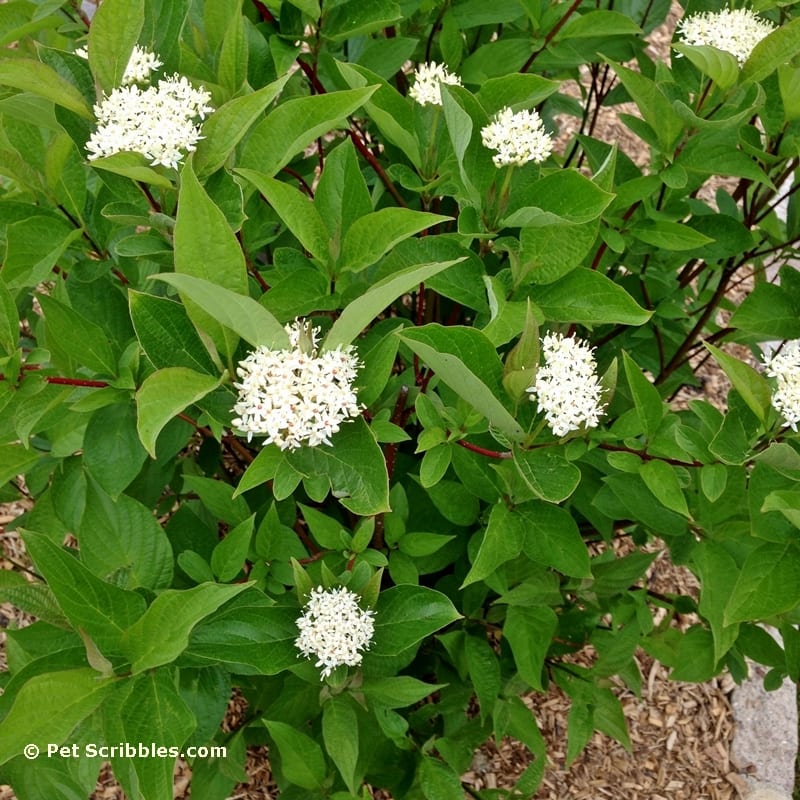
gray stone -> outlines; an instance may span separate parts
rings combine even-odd
[[[749,677],[741,686],[734,689],[731,700],[736,727],[731,752],[732,758],[741,770],[752,769],[753,775],[759,783],[764,782],[791,795],[794,785],[795,760],[798,747],[798,732],[796,686],[787,679],[777,691],[767,692],[763,686],[763,678],[767,671],[765,667],[758,665],[751,665]],[[762,792],[773,791],[773,795],[763,794],[748,795],[748,800],[768,800],[783,797],[774,794],[774,790],[767,787]]]

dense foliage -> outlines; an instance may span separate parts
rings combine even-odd
[[[557,684],[571,699],[566,754],[573,761],[595,730],[629,742],[615,686],[640,691],[639,648],[670,666],[676,680],[703,681],[726,669],[739,680],[750,657],[768,666],[767,685],[800,677],[800,347],[780,343],[800,338],[800,276],[788,262],[800,235],[795,172],[800,156],[800,25],[793,2],[757,1],[753,15],[701,16],[678,30],[669,58],[654,57],[647,40],[671,9],[667,0],[238,0],[104,0],[92,18],[63,0],[15,0],[1,5],[0,122],[0,482],[0,499],[31,501],[18,524],[33,566],[0,574],[0,596],[38,619],[9,633],[0,710],[0,777],[24,800],[88,796],[104,758],[47,756],[47,745],[142,743],[175,748],[226,745],[226,756],[193,760],[192,795],[224,799],[242,779],[246,747],[266,743],[282,798],[368,798],[370,784],[407,800],[462,798],[460,778],[483,741],[512,735],[533,753],[516,791],[530,797],[541,780],[547,756],[535,717],[519,696]],[[174,758],[130,757],[122,749],[110,761],[130,798],[171,799]],[[647,570],[660,551],[697,574],[699,598],[652,592]],[[733,384],[724,411],[702,398],[678,404],[712,358]],[[613,114],[629,128],[646,163],[598,136],[599,120]],[[245,719],[230,733],[220,726],[234,687],[248,703]],[[716,0],[688,1],[686,14],[721,11]],[[781,628],[783,648],[758,626],[765,620]],[[722,18],[725,37],[706,40],[704,31]],[[34,761],[22,753],[27,744],[45,751]]]

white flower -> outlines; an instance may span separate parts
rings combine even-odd
[[[135,45],[121,80],[121,85],[125,86],[137,83],[149,83],[150,74],[163,65],[154,53],[142,47]],[[75,54],[88,60],[88,49],[84,46],[75,50]]]
[[[272,350],[263,346],[250,353],[238,366],[237,373],[242,381],[233,385],[239,390],[239,398],[232,411],[237,415],[232,424],[251,440],[253,435],[266,435],[265,444],[274,443],[282,450],[294,450],[303,445],[331,444],[330,437],[339,430],[342,422],[358,416],[361,412],[352,384],[360,364],[351,346],[317,354],[317,337],[320,330],[298,320],[285,327],[290,337],[290,349]]]
[[[702,12],[683,19],[677,26],[683,43],[694,46],[703,45],[714,47],[734,55],[741,66],[746,61],[757,44],[775,29],[773,24],[746,9]]]
[[[414,83],[409,90],[409,96],[422,106],[430,104],[441,106],[442,104],[440,84],[444,83],[451,85],[461,86],[461,79],[456,75],[449,73],[444,65],[440,65],[436,62],[422,63],[414,73]]]
[[[163,65],[163,64],[154,53],[136,45],[134,47],[122,78],[122,85],[130,85],[136,83],[145,83],[149,82],[150,74]]]
[[[553,148],[553,139],[544,129],[543,122],[536,111],[523,110],[516,113],[507,107],[499,112],[490,123],[481,130],[481,135],[484,146],[497,152],[492,159],[498,168],[507,165],[521,166],[530,161],[540,163],[547,159]]]
[[[562,334],[544,336],[542,343],[544,365],[538,369],[534,383],[527,391],[536,396],[539,411],[544,413],[548,424],[556,436],[561,437],[584,426],[588,428],[597,426],[604,407],[601,401],[601,388],[596,371],[597,366],[591,347],[571,337],[565,339]]]
[[[779,353],[765,360],[767,374],[771,377],[776,378],[776,387],[772,394],[772,405],[783,417],[791,429],[797,433],[800,420],[800,340],[795,340],[785,345]]]
[[[296,621],[300,634],[294,643],[304,656],[317,658],[315,666],[322,667],[321,678],[327,677],[338,665],[358,666],[362,660],[362,651],[369,648],[374,632],[373,611],[361,609],[358,604],[358,595],[343,587],[328,590],[316,586],[312,591],[301,616]]]
[[[118,87],[93,108],[99,126],[86,144],[90,160],[124,151],[140,152],[154,165],[159,164],[176,169],[185,153],[193,151],[201,137],[197,118],[202,119],[214,110],[209,104],[211,97],[207,90],[194,88],[185,77],[177,75],[159,81],[158,86],[142,89],[135,85]]]

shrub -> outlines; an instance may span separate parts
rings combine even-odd
[[[0,704],[0,775],[23,799],[88,796],[105,756],[130,798],[171,798],[174,756],[193,747],[226,746],[226,756],[193,760],[193,796],[224,799],[242,775],[246,746],[266,743],[282,798],[368,798],[370,784],[401,798],[457,798],[474,750],[489,738],[518,738],[534,756],[515,791],[529,797],[541,781],[547,754],[534,716],[519,695],[557,684],[572,699],[566,753],[571,762],[596,730],[629,743],[615,686],[640,690],[639,647],[671,668],[674,679],[703,682],[724,669],[740,680],[748,657],[768,665],[767,686],[800,676],[800,451],[800,362],[796,340],[800,338],[800,279],[791,262],[800,233],[795,174],[800,154],[800,25],[792,2],[759,2],[757,11],[722,12],[714,1],[690,2],[668,57],[653,57],[647,39],[670,11],[665,0],[606,2],[354,0],[260,2],[105,0],[90,21],[70,2],[13,2],[0,7],[5,56],[0,62],[0,231],[6,252],[0,276],[2,501],[31,498],[19,524],[33,571],[2,573],[1,596],[38,620],[8,634],[8,671]],[[646,574],[659,549],[699,578],[698,598],[652,592]],[[724,412],[701,397],[679,404],[710,357],[732,382]],[[598,134],[598,118],[614,112],[649,153],[645,167]],[[232,733],[220,727],[234,686],[247,701],[247,715]],[[781,628],[783,648],[758,628],[763,621]]]

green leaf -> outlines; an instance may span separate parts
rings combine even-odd
[[[664,461],[658,459],[642,462],[638,469],[639,473],[648,488],[659,502],[669,509],[687,518],[691,519],[685,496],[674,467]]]
[[[436,509],[447,520],[458,526],[467,527],[475,523],[480,513],[480,504],[477,497],[470,492],[464,485],[457,481],[447,480],[441,480],[436,484],[427,488],[427,493]]]
[[[20,337],[19,324],[19,316],[15,301],[4,280],[0,279],[0,347],[8,356],[16,352]]]
[[[174,676],[170,670],[156,670],[140,676],[115,715],[105,714],[104,724],[107,740],[133,742],[154,746],[164,745],[179,748],[186,742],[197,726],[194,715],[177,690]],[[136,774],[135,784],[130,778],[128,790],[140,791],[142,797],[166,797],[173,791],[174,757],[164,758],[141,756],[112,759],[115,774],[126,775],[126,767]]]
[[[587,268],[577,268],[555,282],[540,288],[531,297],[547,319],[580,324],[593,324],[614,323],[637,326],[646,323],[653,313],[640,307],[627,291],[600,273]]]
[[[724,614],[724,625],[747,621],[765,621],[772,617],[795,609],[800,602],[800,549],[794,544],[764,543],[749,554],[742,565],[740,575],[734,586]]]
[[[212,281],[186,274],[162,273],[152,277],[172,285],[188,298],[211,319],[215,321],[253,345],[277,349],[288,347],[288,335],[277,319],[259,303],[248,296],[223,288]]]
[[[287,780],[293,784],[307,790],[320,789],[325,781],[327,771],[324,756],[319,744],[310,737],[285,723],[272,720],[264,720],[264,724],[276,745],[280,758],[280,771]]]
[[[648,438],[652,437],[660,426],[665,410],[665,406],[657,389],[647,378],[640,367],[627,353],[623,351],[623,362],[626,375],[642,430]]]
[[[216,288],[247,297],[248,283],[244,254],[221,209],[216,206],[196,178],[189,160],[182,170],[174,235],[175,259],[175,271],[183,275],[213,283]],[[194,324],[208,333],[217,346],[229,359],[232,355],[237,343],[236,336],[228,329],[205,307],[193,303],[187,303],[187,311]]]
[[[105,491],[112,497],[119,495],[139,473],[147,457],[146,453],[139,440],[137,433],[135,410],[130,403],[110,405],[99,409],[90,417],[83,440],[84,462],[89,472]]]
[[[511,516],[522,529],[524,553],[532,560],[572,577],[583,578],[591,577],[591,570],[587,549],[573,516],[562,507],[540,501],[531,501],[515,508]]]
[[[556,92],[561,85],[559,81],[550,80],[538,75],[526,73],[512,73],[501,77],[488,79],[481,84],[476,96],[481,105],[488,114],[494,114],[506,107],[512,107],[515,111],[522,107],[531,108],[536,106]]]
[[[459,777],[451,768],[440,761],[424,755],[420,762],[418,772],[419,785],[426,800],[451,800],[465,796]]]
[[[80,233],[60,219],[36,215],[8,224],[6,228],[6,250],[2,273],[3,279],[10,290],[35,286],[49,276],[53,267],[70,244]]]
[[[247,468],[241,477],[233,495],[234,499],[241,494],[274,478],[279,465],[284,459],[284,453],[276,445],[269,445],[262,448]]]
[[[331,9],[326,15],[325,24],[325,37],[332,41],[339,41],[381,30],[403,19],[400,7],[394,0],[372,0],[367,4],[357,0],[347,0]]]
[[[0,86],[6,86],[43,97],[61,106],[88,120],[94,120],[94,115],[78,89],[49,66],[34,59],[15,58],[0,60]]]
[[[15,607],[52,625],[65,628],[69,626],[67,618],[60,607],[50,587],[43,583],[28,582],[19,573],[7,571],[0,573],[0,598]]]
[[[614,195],[605,191],[590,179],[573,170],[566,169],[554,172],[542,178],[521,192],[514,198],[509,215],[503,221],[504,225],[510,227],[523,226],[546,227],[553,224],[584,224],[597,219],[613,200]]]
[[[159,55],[166,65],[166,69],[173,69],[177,64],[181,35],[191,4],[191,0],[147,0],[145,7],[145,19],[140,41],[152,43],[152,50]]]
[[[739,141],[738,130],[720,130],[712,129],[690,137],[674,164],[679,165],[689,172],[693,172],[702,175],[715,175],[745,177],[772,187],[769,178],[750,155],[742,151]]]
[[[800,50],[800,19],[794,19],[780,26],[757,44],[742,68],[742,82],[759,82],[766,78],[780,66],[791,61]]]
[[[105,7],[98,7],[93,17],[89,33],[88,51],[90,67],[101,89],[106,93],[120,85],[134,46],[137,42],[144,23],[144,0],[111,0]]]
[[[137,593],[103,581],[90,572],[76,557],[41,534],[25,532],[24,537],[27,549],[39,569],[46,579],[61,609],[75,629],[85,631],[101,651],[107,654],[120,652],[120,644],[124,631],[144,614],[146,604],[144,598]]]
[[[473,564],[462,585],[462,589],[471,584],[484,579],[493,574],[500,565],[518,557],[522,551],[525,540],[525,530],[504,502],[499,502],[492,508],[488,524]]]
[[[520,232],[521,253],[520,257],[525,273],[525,278],[537,284],[547,284],[557,280],[581,264],[591,249],[596,239],[598,230],[597,224],[554,224],[545,226],[525,227]]]
[[[392,587],[380,593],[375,610],[375,631],[372,644],[364,659],[365,663],[374,656],[395,656],[416,645],[428,636],[461,617],[447,596],[430,588],[405,584]]]
[[[333,446],[304,447],[285,455],[288,464],[301,474],[307,476],[326,476],[332,490],[345,508],[358,515],[365,516],[390,511],[388,492],[388,477],[384,457],[372,433],[362,417],[343,423],[341,430],[332,437]]]
[[[132,180],[147,183],[167,189],[172,189],[173,185],[171,180],[163,174],[152,167],[143,155],[137,152],[124,151],[91,160],[91,165],[94,169],[98,169],[126,177]]]
[[[800,528],[800,490],[793,489],[791,490],[778,490],[770,492],[766,497],[761,507],[760,512],[765,513],[771,511],[779,511],[795,526]]]
[[[168,538],[150,509],[131,497],[121,493],[114,501],[91,479],[87,487],[86,507],[77,532],[81,545],[80,556],[83,563],[95,574],[103,578],[114,574],[116,584],[131,589],[142,587],[157,589],[169,585],[172,578],[173,554]]]
[[[703,45],[689,45],[681,43],[673,43],[672,48],[689,59],[703,74],[711,78],[721,89],[726,90],[734,86],[739,78],[740,68],[737,60],[731,53],[714,47]]]
[[[253,532],[255,515],[251,515],[250,517],[229,531],[226,535],[215,547],[211,556],[211,566],[218,581],[223,582],[228,582],[232,580],[241,572],[248,553]]]
[[[317,21],[320,16],[320,5],[319,0],[288,0],[289,5],[293,6],[312,18],[312,20]]]
[[[671,152],[683,130],[683,122],[674,110],[668,98],[656,83],[641,73],[607,60],[614,70],[627,91],[636,104],[640,113],[656,134],[664,152]]]
[[[746,404],[763,424],[771,407],[771,390],[765,377],[754,369],[738,359],[707,343],[703,344],[714,357]]]
[[[514,448],[514,463],[525,484],[541,499],[554,503],[559,503],[571,496],[581,481],[581,472],[576,466],[559,453],[554,453],[551,448],[527,450]]]
[[[327,267],[330,259],[328,231],[312,200],[300,191],[286,183],[252,170],[236,169],[236,173],[241,175],[254,185],[270,204],[284,223],[297,238],[302,246]]]
[[[247,78],[249,55],[249,50],[246,30],[242,14],[235,11],[230,17],[220,48],[217,66],[217,74],[219,82],[230,94],[235,94],[241,89]],[[210,26],[206,28],[207,32]]]
[[[701,490],[706,497],[711,503],[715,503],[724,493],[727,485],[728,473],[726,466],[723,464],[707,464],[702,466],[699,473]]]
[[[480,706],[480,716],[481,722],[491,714],[501,689],[501,673],[500,664],[497,655],[487,641],[486,637],[483,633],[476,635],[467,635],[465,639],[465,652],[468,671]]]
[[[779,87],[784,110],[784,115],[787,121],[796,121],[800,116],[800,68],[787,64],[782,64],[777,68],[779,83]]]
[[[251,584],[222,585],[205,583],[190,589],[182,590],[168,589],[158,595],[142,616],[126,631],[122,644],[126,654],[130,660],[132,675],[172,662],[187,648],[192,628],[223,604],[247,588]]]
[[[10,444],[0,445],[0,486],[15,478],[20,474],[24,474],[41,459],[41,454],[22,445],[23,444]]]
[[[351,88],[364,88],[368,83],[373,93],[363,104],[364,110],[386,140],[400,149],[415,167],[421,167],[421,159],[418,142],[414,134],[414,118],[408,102],[395,88],[379,75],[362,66],[337,61],[336,65],[343,78]]]
[[[226,482],[197,475],[185,475],[184,479],[189,490],[196,492],[203,504],[212,516],[231,525],[237,525],[246,520],[250,513],[249,506],[243,497],[233,498],[234,490],[232,486]]]
[[[782,286],[760,281],[738,307],[730,319],[730,325],[761,339],[789,339],[800,338],[800,309],[786,290]]]
[[[400,708],[414,705],[445,686],[447,684],[429,684],[410,676],[395,676],[391,677],[379,678],[370,677],[365,679],[359,690],[371,701],[376,705],[387,708]]]
[[[218,170],[225,162],[248,131],[256,122],[270,103],[280,94],[290,77],[288,73],[255,92],[234,98],[218,108],[203,124],[202,133],[203,137],[198,143],[192,161],[198,176],[205,177]]]
[[[616,11],[597,10],[587,12],[570,19],[564,27],[560,39],[589,38],[630,35],[641,35],[642,31],[633,19],[626,14]],[[637,8],[637,14],[641,12]]]
[[[222,664],[235,673],[247,675],[275,675],[299,663],[300,654],[293,644],[298,635],[296,620],[299,615],[297,607],[277,606],[260,592],[248,590],[211,616],[201,621],[193,630],[184,658],[203,666]]]
[[[455,260],[416,265],[392,274],[373,285],[357,298],[348,304],[333,324],[323,343],[323,349],[332,350],[351,343],[381,312],[399,297],[435,275],[464,260],[460,258]]]
[[[544,691],[542,672],[545,658],[558,625],[558,618],[552,609],[544,607],[509,606],[503,631],[511,647],[519,675],[534,689]]]
[[[397,244],[423,230],[448,221],[451,217],[399,207],[391,207],[370,213],[354,221],[345,235],[338,263],[339,270],[359,271],[374,264]]]
[[[449,444],[443,443],[433,447],[424,453],[420,466],[420,484],[425,488],[429,488],[436,485],[444,476],[451,462],[452,448]]]
[[[95,671],[89,668],[81,668],[38,675],[30,679],[19,691],[0,731],[0,765],[23,752],[25,745],[34,744],[41,750],[46,751],[48,743],[63,743],[77,726],[95,710],[114,688],[115,679],[100,679]]]
[[[116,374],[117,360],[105,330],[66,305],[48,295],[38,295],[38,299],[44,312],[48,336],[53,337],[62,346],[68,349],[70,355],[79,363],[101,374],[112,375]]]
[[[291,161],[293,157],[318,138],[335,128],[346,127],[346,118],[364,104],[375,91],[375,86],[367,88],[327,93],[288,100],[277,107],[251,132],[242,155],[241,166],[272,176]]]
[[[331,254],[334,261],[338,259],[342,238],[355,220],[373,211],[369,190],[361,170],[352,140],[348,138],[327,153],[323,171],[314,194],[314,204],[327,228],[331,242]]]
[[[344,695],[331,697],[322,707],[322,732],[326,750],[339,771],[350,792],[356,795],[359,782],[356,775],[359,756],[359,731],[357,717],[348,697]]]
[[[156,459],[156,443],[159,435],[168,422],[190,405],[204,397],[220,385],[221,378],[199,373],[184,367],[169,367],[153,373],[146,378],[136,393],[136,403],[138,415],[136,427],[141,443],[152,458]]]
[[[168,367],[183,367],[202,373],[217,374],[218,370],[190,321],[182,304],[165,298],[130,290],[128,294],[131,318],[139,342],[146,356],[157,369]]]
[[[488,151],[473,134],[488,123],[488,116],[484,110],[467,90],[456,86],[441,84],[442,108],[447,128],[459,169],[460,178],[468,205],[477,209],[483,208],[486,193],[496,177],[497,170]]]
[[[398,549],[407,555],[413,557],[425,557],[437,552],[449,542],[456,538],[455,536],[432,533],[416,532],[403,534],[398,544]]]
[[[725,464],[736,465],[741,465],[749,458],[754,439],[753,432],[748,424],[747,416],[757,424],[757,421],[748,410],[747,415],[743,414],[740,408],[730,409],[725,416],[719,429],[709,444],[709,451]]]
[[[504,393],[502,389],[502,367],[494,347],[485,335],[473,328],[447,327],[435,324],[404,330],[398,333],[402,340],[429,366],[435,371],[438,377],[472,406],[486,417],[490,424],[514,440],[521,440],[524,436],[522,429],[498,398]]]
[[[713,242],[714,240],[702,234],[685,224],[663,220],[644,220],[630,227],[630,234],[638,239],[659,249],[677,251],[691,250],[700,248]]]
[[[711,628],[714,644],[714,663],[718,662],[735,642],[739,631],[739,625],[725,625],[725,609],[729,601],[733,587],[739,575],[739,570],[733,558],[724,547],[717,543],[707,539],[700,542],[692,553],[692,561],[699,575],[702,584],[699,606],[700,613],[708,622]]]

